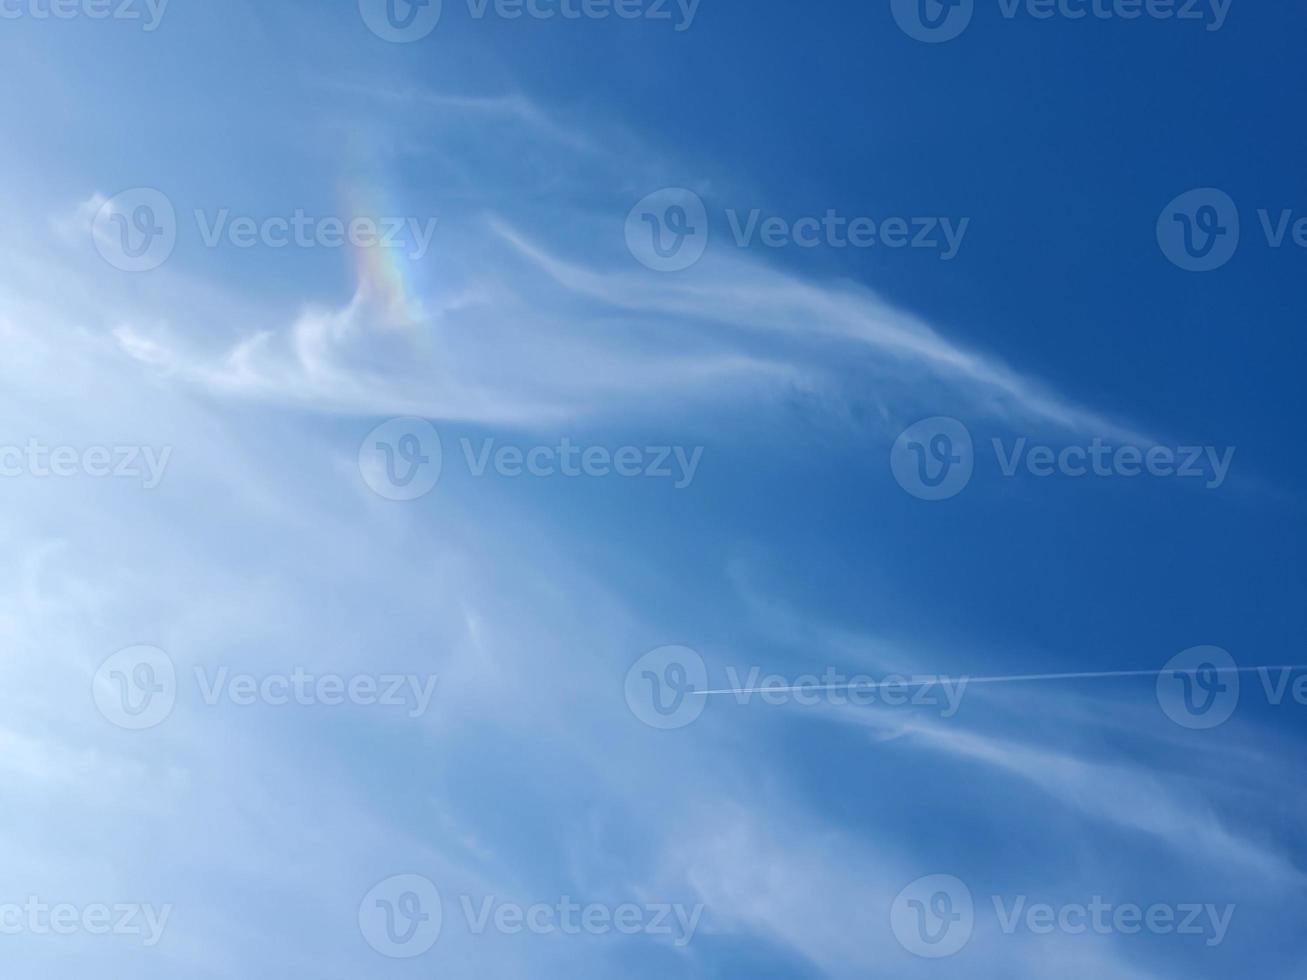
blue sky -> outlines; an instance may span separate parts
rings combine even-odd
[[[901,28],[890,3],[628,2],[632,16],[518,17],[447,0],[431,33],[394,44],[372,30],[383,3],[130,2],[115,18],[24,0],[2,7],[4,255],[0,276],[0,632],[0,962],[7,977],[407,977],[1176,978],[1303,974],[1305,685],[1302,646],[1304,262],[1306,132],[1285,109],[1303,88],[1305,12],[1285,5],[1193,3],[1195,17],[1123,16],[1143,3],[924,6],[961,31],[945,42]],[[363,696],[280,698],[266,682],[298,676],[401,680],[398,705]],[[1094,901],[1193,918],[1198,930],[1067,927]],[[1189,222],[1239,246],[1218,269],[1190,272],[1164,232]],[[140,272],[123,268],[145,187],[171,250]],[[86,926],[96,905],[169,909],[157,939]],[[641,915],[633,934],[557,926],[566,900]],[[323,222],[365,218],[404,246],[332,242]],[[550,928],[478,927],[474,911],[547,908]],[[62,935],[16,908],[31,900],[76,909],[80,926]],[[123,715],[136,683],[165,690],[166,718]],[[650,235],[681,227],[686,268],[662,271]],[[829,675],[877,696],[861,705],[812,688]],[[694,918],[686,937],[652,927],[658,907]],[[383,919],[423,903],[407,944]],[[276,244],[298,214],[315,229],[308,244]],[[941,679],[892,704],[898,677]],[[1124,675],[987,683],[980,678],[1087,673]],[[803,691],[720,695],[774,679]],[[1102,445],[1105,472],[1074,473]],[[695,690],[660,714],[682,675]],[[848,244],[859,219],[876,243]],[[229,678],[255,679],[246,704]],[[397,476],[422,456],[418,485]]]

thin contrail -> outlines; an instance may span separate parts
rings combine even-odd
[[[1307,665],[1287,666],[1237,667],[1231,668],[1173,668],[1153,670],[1060,673],[969,677],[965,675],[954,676],[945,674],[926,676],[919,675],[901,680],[866,683],[848,683],[832,685],[809,685],[775,688],[732,689],[688,692],[701,696],[803,693],[848,690],[875,690],[885,687],[924,687],[947,681],[974,684],[1016,683],[1154,677],[1169,673],[1200,674],[1236,674],[1254,672],[1307,670]]]

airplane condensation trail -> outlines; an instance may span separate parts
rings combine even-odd
[[[964,681],[967,685],[980,684],[1016,683],[1156,677],[1166,674],[1237,674],[1257,672],[1307,670],[1307,665],[1290,665],[1231,668],[1208,668],[1091,672],[1083,672],[969,677],[960,674],[955,678],[949,674],[922,675],[891,681],[880,681],[868,684],[850,683],[831,685],[808,685],[779,688],[732,689],[689,692],[704,697],[730,695],[801,693],[847,690],[875,690],[885,687],[917,687],[933,685],[946,678]]]

